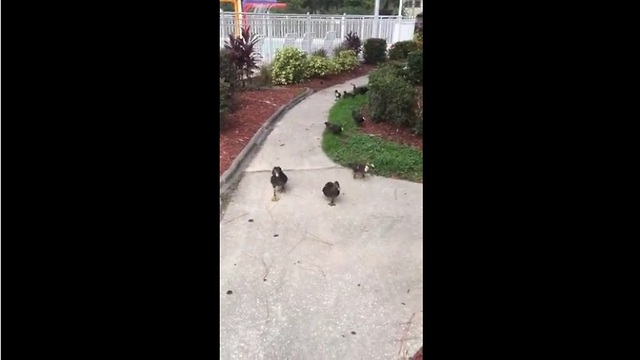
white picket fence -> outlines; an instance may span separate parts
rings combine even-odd
[[[256,49],[261,58],[261,64],[271,62],[275,55],[276,51],[286,46],[296,47],[308,53],[323,47],[330,56],[335,47],[339,46],[349,32],[356,32],[364,44],[365,39],[374,38],[382,38],[386,40],[388,45],[401,41],[412,39],[416,20],[412,17],[390,16],[379,16],[376,20],[375,16],[347,15],[309,15],[286,14],[243,13],[241,24],[251,26],[251,32],[261,37]],[[235,34],[235,14],[226,12],[220,14],[220,48],[224,48],[224,43],[229,34]]]

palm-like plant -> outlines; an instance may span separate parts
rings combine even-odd
[[[258,55],[254,48],[260,40],[259,36],[250,33],[250,27],[244,27],[240,36],[234,36],[233,34],[229,34],[229,38],[225,41],[224,47],[229,50],[229,56],[235,67],[238,74],[238,79],[241,79],[243,87],[245,83],[245,77],[249,79],[255,70],[259,68],[256,63],[258,59]]]

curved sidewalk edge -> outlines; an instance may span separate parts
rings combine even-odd
[[[264,141],[273,128],[276,122],[280,120],[284,114],[294,106],[315,92],[311,88],[306,88],[302,94],[298,95],[289,102],[281,107],[262,125],[240,153],[234,160],[228,169],[224,172],[220,178],[220,194],[224,193],[228,190],[229,186],[237,180],[242,171],[241,171],[247,164],[249,158],[257,149],[260,144]],[[221,202],[221,209],[222,207],[222,200]]]

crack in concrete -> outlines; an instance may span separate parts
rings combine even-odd
[[[405,323],[407,326],[400,340],[400,346],[397,355],[399,355],[402,353],[402,349],[405,344],[405,341],[410,340],[410,339],[406,337],[411,327],[413,319],[416,314],[416,312],[414,312],[407,323]]]

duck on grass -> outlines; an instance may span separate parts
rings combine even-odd
[[[341,130],[337,134],[331,131],[327,131],[323,134],[322,147],[326,154],[335,162],[341,165],[353,168],[353,164],[375,164],[375,169],[369,170],[375,175],[397,178],[417,182],[422,182],[423,163],[423,155],[420,149],[386,140],[367,134],[361,130],[361,126],[365,128],[369,120],[360,121],[360,109],[366,104],[367,96],[358,96],[346,98],[344,96],[335,103],[330,111],[328,122]]]

